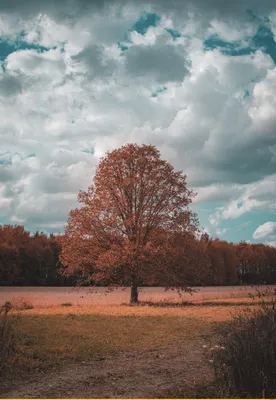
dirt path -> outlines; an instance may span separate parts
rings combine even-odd
[[[7,388],[4,393],[2,392],[1,398],[103,398],[154,398],[164,395],[169,391],[173,391],[186,385],[191,386],[212,378],[212,370],[205,357],[202,346],[205,342],[201,338],[186,342],[180,347],[172,346],[162,349],[156,349],[149,351],[130,354],[124,354],[103,358],[94,358],[88,363],[81,363],[69,366],[60,371],[53,371],[47,374],[34,376],[30,379]]]

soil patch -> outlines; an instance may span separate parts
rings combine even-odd
[[[1,398],[147,398],[166,397],[166,393],[178,391],[187,386],[191,388],[200,383],[211,381],[213,377],[212,368],[205,356],[203,346],[206,342],[201,338],[176,345],[171,345],[161,349],[153,349],[141,352],[119,354],[115,356],[95,357],[86,362],[72,364],[61,370],[56,369],[44,374],[38,373],[26,379],[17,379],[16,384],[8,381],[0,388]]]

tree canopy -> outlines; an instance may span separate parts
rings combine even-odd
[[[163,238],[160,230],[158,235],[154,235],[155,245],[163,244],[163,253],[159,251],[160,263],[162,255],[163,270],[167,273],[162,275],[162,270],[155,274],[151,282],[148,278],[139,282],[140,286],[163,286],[165,277],[168,285],[180,280],[193,286],[204,285],[268,284],[276,284],[276,248],[265,244],[251,244],[244,242],[235,244],[217,239],[212,239],[207,234],[194,238],[192,234],[188,235],[176,234],[169,239],[174,243],[174,251],[168,252],[169,247],[165,247]],[[68,269],[59,262],[61,247],[60,243],[65,239],[63,234],[56,236],[52,234],[48,236],[42,232],[31,235],[23,226],[0,225],[0,285],[15,286],[21,285],[28,286],[72,286],[84,280],[81,269],[76,269],[75,273],[63,274]],[[122,274],[123,270],[116,269],[116,281],[123,278]],[[170,275],[166,272],[165,263],[170,269]],[[100,285],[105,286],[108,282],[103,280]]]
[[[192,256],[192,245],[184,257],[180,255],[179,243],[184,241],[192,243],[198,228],[197,216],[190,210],[189,206],[195,193],[187,188],[186,177],[181,171],[177,171],[166,161],[161,159],[159,151],[154,146],[146,145],[127,144],[106,154],[100,161],[93,180],[87,191],[80,191],[78,197],[81,207],[71,210],[65,234],[61,239],[61,248],[60,261],[66,266],[68,274],[81,270],[85,278],[96,283],[104,281],[111,285],[131,285],[131,302],[138,302],[137,289],[141,281],[147,284],[157,280],[165,287],[176,287],[181,290],[188,290],[190,282],[186,279],[180,279],[177,271],[191,264]]]

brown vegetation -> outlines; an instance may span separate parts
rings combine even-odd
[[[15,340],[13,326],[13,322],[10,317],[9,313],[12,307],[11,303],[7,302],[0,308],[0,373],[8,367],[11,358],[14,352],[15,348]]]
[[[263,295],[259,293],[258,298],[260,302],[261,306],[236,315],[232,322],[226,327],[221,332],[219,340],[220,346],[214,349],[214,360],[216,383],[222,397],[263,398],[276,398],[276,298],[273,297],[269,304],[263,300]]]
[[[257,303],[252,309],[258,309],[258,299],[247,298],[233,299],[233,304],[224,306],[223,301],[209,305],[173,307],[135,306],[96,305],[88,307],[64,306],[22,310],[16,326],[15,337],[17,345],[16,350],[10,361],[10,370],[13,375],[7,375],[0,389],[5,397],[27,397],[31,396],[46,397],[121,397],[171,397],[193,397],[203,395],[214,397],[212,366],[205,356],[205,348],[217,343],[216,332],[218,326],[230,322],[233,315],[245,309],[246,305],[252,302]]]
[[[100,161],[92,184],[87,191],[81,191],[78,196],[81,207],[71,210],[65,233],[60,239],[61,247],[60,260],[67,267],[66,274],[74,274],[80,270],[88,281],[98,284],[104,282],[111,286],[131,286],[130,302],[138,302],[138,287],[142,283],[148,285],[157,284],[166,287],[176,287],[185,291],[196,281],[207,266],[204,257],[204,251],[199,251],[197,257],[193,257],[198,220],[189,208],[194,193],[187,189],[185,175],[180,171],[176,172],[168,162],[160,158],[160,152],[153,146],[128,144],[106,154]],[[182,244],[185,243],[185,251]]]
[[[192,284],[214,285],[253,284],[265,283],[274,285],[276,281],[276,249],[267,245],[259,244],[253,245],[245,243],[232,244],[203,235],[200,239],[179,240],[177,258],[189,253],[189,259],[185,259],[185,265],[181,268],[170,259],[171,270],[179,275],[179,279],[184,279]],[[44,234],[36,234],[32,237],[22,226],[0,226],[0,285],[7,285],[25,286],[32,285],[40,286],[47,285],[74,285],[81,275],[76,274],[68,277],[60,273],[64,268],[58,261],[60,246],[58,242],[62,237],[58,238],[53,236],[48,237]],[[154,284],[159,285],[163,282],[156,279]]]

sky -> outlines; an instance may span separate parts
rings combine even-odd
[[[191,207],[198,215],[200,224],[211,236],[233,242],[245,241],[276,246],[276,5],[274,0],[252,0],[236,1],[206,0],[104,1],[67,0],[58,2],[53,0],[0,0],[0,224],[24,225],[28,231],[63,232],[71,209],[77,207],[77,193],[91,185],[97,162],[106,152],[130,142],[157,145],[162,157],[187,175],[188,187],[198,192]]]

